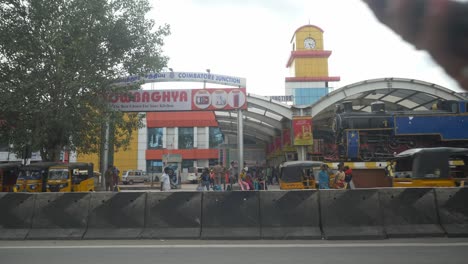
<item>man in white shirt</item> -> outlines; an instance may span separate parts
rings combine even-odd
[[[161,191],[169,191],[171,189],[170,184],[170,179],[168,173],[170,169],[171,168],[166,167],[165,169],[164,167],[164,172],[161,178]]]

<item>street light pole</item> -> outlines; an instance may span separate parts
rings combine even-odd
[[[203,90],[204,89],[206,89],[206,80],[204,80]],[[206,71],[208,74],[209,75],[211,71],[210,69],[206,69]]]

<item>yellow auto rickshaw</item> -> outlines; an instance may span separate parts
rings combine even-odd
[[[47,182],[48,171],[50,167],[62,163],[56,162],[39,162],[37,163],[32,163],[28,165],[21,167],[19,173],[16,183],[15,187],[15,191],[20,192],[45,192],[46,190],[45,186]]]
[[[438,148],[417,148],[404,151],[395,156],[395,161],[394,172],[389,173],[392,177],[392,183],[393,187],[456,187],[455,177],[468,178],[468,172],[467,168],[468,164],[468,148],[436,147]],[[457,166],[452,165],[455,160],[462,161],[457,163]]]
[[[316,178],[320,170],[321,165],[325,163],[317,161],[289,161],[283,163],[280,168],[280,178],[279,176],[280,189],[284,190],[299,189],[316,189]]]
[[[48,173],[48,178],[46,188],[47,192],[87,192],[95,190],[95,185],[93,167],[93,163],[73,162],[71,163],[56,165],[50,167]]]

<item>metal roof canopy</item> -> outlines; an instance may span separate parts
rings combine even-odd
[[[293,107],[279,102],[266,97],[251,94],[247,94],[248,109],[243,111],[242,112],[244,127],[243,126],[244,135],[255,140],[259,140],[265,143],[272,141],[275,136],[281,135],[282,123],[285,120],[291,120],[293,115]],[[237,135],[238,112],[234,111],[215,111],[215,116],[222,132],[228,134]]]
[[[290,106],[263,96],[247,94],[248,109],[242,111],[245,136],[265,143],[272,142],[275,136],[281,135],[283,122],[292,120],[293,116],[302,114],[312,116],[314,120],[314,126],[319,126],[330,129],[331,124],[330,120],[335,116],[335,105],[344,101],[352,101],[354,111],[370,112],[372,102],[381,101],[385,103],[387,110],[410,110],[414,111],[429,110],[434,102],[441,100],[462,100],[466,98],[447,88],[434,84],[418,80],[401,78],[381,78],[377,79],[367,80],[342,87],[326,95],[310,106]],[[215,111],[215,116],[222,131],[228,134],[237,135],[237,128],[238,116],[236,111]]]
[[[377,79],[367,80],[342,87],[328,94],[315,103],[311,105],[311,114],[314,119],[314,124],[326,128],[330,125],[335,113],[335,105],[345,101],[352,101],[354,111],[371,112],[370,106],[372,102],[379,101],[384,102],[386,109],[392,111],[400,110],[418,111],[429,110],[434,103],[438,101],[455,100],[461,100],[466,99],[452,90],[438,85],[418,80],[401,78],[383,78]]]

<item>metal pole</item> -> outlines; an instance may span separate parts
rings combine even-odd
[[[241,109],[238,109],[237,113],[238,119],[238,141],[239,161],[239,173],[244,166],[244,158],[243,151],[244,153],[243,138],[243,114]]]
[[[106,120],[105,127],[105,131],[103,148],[102,159],[101,178],[101,188],[102,186],[105,190],[105,173],[107,169],[108,165],[108,160],[109,154],[108,156],[109,146],[109,120]]]
[[[299,148],[298,159],[299,161],[303,161],[306,160],[306,146],[300,146]],[[300,115],[302,118],[303,114],[303,110],[301,107],[300,111]]]

